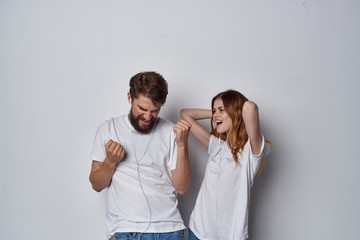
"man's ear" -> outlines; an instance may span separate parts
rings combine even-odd
[[[132,102],[131,95],[129,91],[127,95],[128,96],[128,100],[131,105]]]

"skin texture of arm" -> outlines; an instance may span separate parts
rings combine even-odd
[[[183,120],[178,120],[177,124],[175,125],[173,130],[176,135],[176,142],[178,147],[176,168],[171,171],[174,185],[175,189],[178,193],[182,195],[186,193],[189,189],[192,176],[191,168],[188,153],[188,137],[191,125],[187,122]]]
[[[211,119],[212,115],[212,111],[207,109],[181,109],[180,114],[182,118],[183,119],[191,124],[191,132],[204,146],[208,148],[209,143],[210,139],[210,133],[197,122],[197,120],[207,119]]]
[[[121,144],[110,140],[105,144],[106,153],[106,157],[104,162],[93,161],[89,178],[93,188],[95,191],[99,192],[101,191],[110,185],[115,169],[117,164],[124,159],[125,155],[125,151]]]
[[[243,118],[245,125],[246,131],[250,140],[252,150],[253,154],[257,155],[259,154],[261,150],[262,140],[262,134],[260,128],[259,115],[258,111],[258,107],[254,102],[250,101],[246,101],[243,106],[242,113]]]

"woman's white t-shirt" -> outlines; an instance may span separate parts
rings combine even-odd
[[[247,142],[241,156],[239,153],[239,165],[236,165],[226,141],[220,140],[211,134],[208,150],[209,158],[206,168],[205,174],[196,202],[189,221],[189,227],[199,239],[203,240],[226,239],[238,239],[242,240],[248,238],[248,219],[250,192],[254,178],[258,171],[262,158],[266,156],[270,149],[263,138],[260,155],[253,155],[251,148],[250,141]]]

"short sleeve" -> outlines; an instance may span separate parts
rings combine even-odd
[[[210,155],[219,143],[218,141],[220,141],[218,137],[217,139],[214,135],[211,134],[210,136],[208,150],[208,155]]]
[[[177,152],[178,150],[177,145],[175,140],[176,138],[176,136],[173,132],[171,137],[170,144],[169,150],[170,148],[169,154],[168,169],[169,167],[170,171],[174,170],[176,168],[177,158]]]
[[[106,122],[105,122],[99,126],[96,133],[93,145],[93,148],[91,156],[91,160],[99,161],[102,162],[104,161],[106,157],[106,153],[105,149],[106,139],[110,138],[106,135],[108,135],[107,126]]]
[[[263,135],[262,138],[262,143],[260,153],[257,155],[253,154],[252,147],[251,149],[250,139],[247,143],[249,148],[249,157],[250,163],[252,167],[254,173],[256,173],[258,170],[260,166],[261,160],[268,155],[270,151],[270,147],[269,146],[265,141],[265,139]]]

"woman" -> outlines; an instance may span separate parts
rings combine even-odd
[[[189,240],[196,239],[206,240],[223,239],[238,239],[242,240],[248,238],[248,218],[250,191],[255,176],[260,172],[263,159],[270,150],[261,132],[257,105],[235,90],[228,90],[217,95],[213,98],[211,104],[212,110],[198,109],[181,109],[181,117],[191,124],[191,133],[208,149],[209,159],[206,167],[205,174],[189,223]],[[196,121],[203,119],[211,119],[211,129],[210,133]]]

